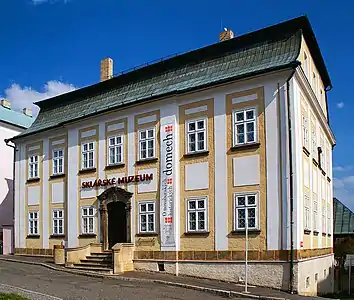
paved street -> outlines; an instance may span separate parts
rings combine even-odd
[[[44,300],[45,299],[86,299],[91,300],[118,299],[122,299],[126,300],[133,299],[155,300],[160,299],[177,299],[190,300],[195,299],[216,300],[224,298],[206,293],[192,290],[156,284],[137,282],[122,281],[115,279],[102,279],[89,277],[51,270],[44,267],[17,263],[12,262],[0,261],[0,291],[18,292],[32,299]],[[23,290],[20,291],[12,287],[18,287]]]

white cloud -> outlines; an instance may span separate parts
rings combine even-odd
[[[352,169],[352,166],[335,166],[334,168],[333,166],[333,171],[336,172],[343,172],[348,171]]]
[[[336,104],[337,108],[341,109],[342,108],[344,107],[344,102],[340,102]]]
[[[333,178],[334,197],[338,198],[341,202],[354,211],[354,176],[345,176],[347,177],[339,178]]]
[[[58,81],[48,81],[44,86],[42,90],[38,91],[26,86],[22,87],[18,84],[15,83],[5,90],[5,96],[11,103],[13,109],[21,110],[24,108],[31,108],[35,117],[39,113],[39,108],[32,103],[49,98],[72,91],[76,89],[72,84],[69,84]]]
[[[47,2],[51,4],[55,3],[56,2],[61,2],[65,3],[65,4],[69,2],[71,0],[32,0],[32,2],[35,6],[36,5],[42,4]]]

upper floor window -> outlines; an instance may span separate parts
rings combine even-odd
[[[305,194],[304,197],[304,229],[306,230],[310,230],[310,225],[311,227],[310,220],[310,198],[308,194]]]
[[[193,153],[207,150],[207,119],[199,119],[197,120],[193,120],[187,121],[187,153]]]
[[[38,155],[33,155],[29,157],[29,168],[28,172],[29,172],[28,176],[30,179],[33,178],[38,178],[38,172],[39,168]]]
[[[241,194],[235,194],[234,203],[235,210],[234,215],[234,230],[245,230],[246,228],[251,229],[259,229],[259,217],[258,212],[259,210],[258,193],[245,193]]]
[[[326,216],[326,212],[327,208],[325,204],[323,204],[322,207],[322,231],[324,234],[327,230],[326,225],[326,221],[327,217]]]
[[[318,231],[318,204],[317,199],[314,199],[313,206],[313,229],[314,231]]]
[[[312,123],[311,127],[311,131],[312,135],[311,133],[312,145],[312,154],[313,158],[318,159],[317,156],[317,140],[316,127],[314,123]]]
[[[64,210],[62,209],[56,209],[54,210],[53,211],[53,229],[52,231],[53,235],[60,235],[64,234]]]
[[[139,130],[139,160],[149,159],[150,158],[154,158],[155,156],[155,128],[148,128],[150,129]]]
[[[64,150],[62,149],[55,149],[57,150],[53,150],[53,175],[62,174],[64,173],[64,166],[63,168],[64,162]]]
[[[39,212],[37,211],[32,211],[28,213],[28,234],[31,235],[38,235],[39,233]]]
[[[111,137],[108,139],[109,159],[108,164],[110,165],[119,164],[123,162],[123,137],[122,135],[118,135],[118,136]]]
[[[314,93],[317,95],[317,77],[315,72],[313,72],[312,81]]]
[[[94,159],[95,161],[95,151],[94,142],[88,142],[82,144],[82,169],[87,169],[94,168],[95,166]]]
[[[308,76],[309,74],[309,64],[308,57],[306,53],[304,53],[304,72],[307,77],[310,77]]]
[[[95,207],[93,206],[85,206],[87,207],[82,207],[81,212],[81,227],[82,234],[94,234],[95,232]]]
[[[325,165],[326,167],[325,157],[325,153],[324,140],[322,135],[320,138],[320,144],[321,150],[319,156],[319,162],[320,166],[324,171]]]
[[[331,224],[332,223],[331,216],[331,206],[328,202],[327,207],[327,233],[330,234],[331,234],[331,229],[332,231]]]
[[[187,199],[187,231],[190,232],[206,231],[207,229],[207,197],[203,197],[199,198],[193,198]]]
[[[248,109],[233,111],[233,141],[234,146],[257,142],[257,117],[255,108],[248,108]]]
[[[142,233],[154,233],[155,231],[155,221],[156,217],[155,206],[155,202],[153,201],[145,201],[139,203],[139,232]]]
[[[302,112],[302,118],[303,136],[303,146],[308,149],[309,147],[309,130],[308,117],[306,113],[304,112]]]

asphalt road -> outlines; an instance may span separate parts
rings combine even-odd
[[[21,294],[31,299],[42,300],[80,299],[91,300],[122,299],[126,300],[133,299],[156,300],[160,299],[189,300],[195,299],[212,300],[226,299],[225,298],[207,293],[181,288],[141,282],[132,282],[115,279],[102,279],[89,277],[51,270],[44,267],[24,264],[12,262],[0,261],[0,292],[13,292]]]

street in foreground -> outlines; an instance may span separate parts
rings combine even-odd
[[[122,299],[126,300],[133,299],[155,300],[160,299],[177,299],[190,300],[194,299],[213,300],[224,299],[224,298],[206,293],[187,289],[142,282],[131,282],[114,279],[101,279],[71,274],[63,272],[50,270],[44,267],[10,262],[0,261],[0,292],[17,293],[32,299],[44,300],[48,299],[85,299],[89,300]]]

